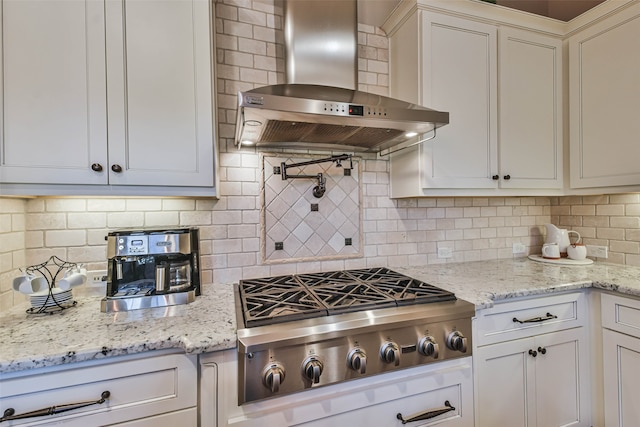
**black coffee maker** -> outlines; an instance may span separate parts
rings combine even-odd
[[[108,233],[107,240],[108,271],[106,297],[102,300],[101,311],[124,311],[136,309],[191,303],[200,292],[200,270],[199,231],[196,227],[182,229],[158,230],[121,230]]]

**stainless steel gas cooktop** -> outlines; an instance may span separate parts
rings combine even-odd
[[[453,293],[385,268],[364,269],[281,276],[240,281],[235,289],[238,344],[239,404],[405,368],[471,355],[471,319],[476,312],[473,304],[457,299]]]
[[[239,288],[245,327],[251,327],[364,310],[455,300],[455,294],[385,268],[365,269],[294,275],[240,281]]]

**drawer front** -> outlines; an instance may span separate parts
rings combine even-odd
[[[115,424],[111,427],[175,427],[180,426],[189,427],[193,427],[197,426],[197,408],[191,408],[183,410],[142,419]],[[85,424],[86,426],[90,424]]]
[[[219,393],[217,406],[220,416],[217,424],[212,420],[201,419],[201,426],[225,425],[231,427],[291,426],[318,427],[337,426],[399,427],[404,423],[396,417],[399,413],[406,419],[422,412],[443,409],[442,413],[426,420],[410,422],[405,425],[418,426],[474,427],[472,357],[443,361],[435,365],[427,365],[345,382],[263,401],[237,406],[235,395],[237,383],[233,369],[235,362],[228,363],[221,371],[218,387],[225,393]],[[445,413],[444,408],[447,401],[451,407]]]
[[[93,425],[109,424],[151,416],[197,406],[197,357],[180,354],[170,354],[153,357],[120,360],[116,362],[104,362],[76,367],[70,365],[62,367],[58,370],[33,370],[17,377],[0,380],[0,414],[9,408],[13,408],[16,415],[45,408],[80,402],[99,400],[103,392],[107,391],[111,394],[104,403],[92,405],[53,415],[9,421],[6,427],[13,426],[42,425],[62,423],[71,426],[86,426],[89,415]]]
[[[525,299],[512,302],[500,303],[489,309],[479,311],[475,323],[474,331],[477,346],[492,344],[576,327],[584,326],[586,319],[586,299],[584,293],[571,293],[537,298]]]
[[[602,321],[602,326],[606,328],[610,329],[640,338],[640,301],[635,299],[622,297],[608,294],[602,294],[601,299]]]

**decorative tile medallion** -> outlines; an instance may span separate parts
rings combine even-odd
[[[285,154],[273,155],[263,154],[262,158],[263,180],[262,184],[261,243],[263,262],[268,263],[350,258],[362,256],[361,220],[360,159],[343,160],[340,167],[333,161],[283,168],[283,163],[287,165],[307,162],[327,158],[327,156],[306,156],[302,154],[287,157]],[[316,196],[323,192],[317,190],[323,179],[325,190],[321,197]],[[351,173],[345,173],[345,168],[352,168]],[[282,179],[285,172],[288,179]],[[293,177],[301,175],[305,177]]]

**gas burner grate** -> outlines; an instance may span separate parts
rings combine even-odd
[[[406,278],[391,282],[383,281],[376,283],[376,287],[379,291],[392,296],[398,305],[422,304],[434,302],[455,300],[456,298],[454,294],[417,280],[409,278]]]
[[[364,269],[305,274],[246,280],[239,281],[239,295],[246,327],[258,326],[349,312],[416,304],[455,300],[455,294],[385,268]]]
[[[326,308],[306,289],[301,286],[294,276],[281,276],[277,277],[240,281],[240,293],[246,327],[257,326],[273,323],[275,318],[279,322],[298,320],[305,318],[323,316],[327,314]]]
[[[313,285],[309,290],[315,295],[327,306],[329,314],[337,314],[347,312],[389,307],[397,306],[395,300],[366,284],[362,284],[351,281],[350,283],[342,283]]]

